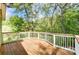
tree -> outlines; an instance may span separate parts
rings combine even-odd
[[[75,8],[75,11],[79,10],[78,6],[79,8],[79,4],[74,4],[68,3],[70,4],[66,3],[60,3],[46,4],[33,4],[29,3],[23,4],[24,3],[19,4],[15,3],[8,6],[11,6],[9,7],[16,8],[16,12],[19,13],[23,11],[25,11],[24,15],[25,13],[25,18],[28,24],[26,27],[28,28],[28,32],[30,30],[35,31],[36,29],[37,28],[38,31],[39,28],[42,30],[40,31],[54,32],[69,33],[73,33],[73,30],[72,32],[69,30],[72,30],[68,28],[70,27],[72,28],[74,26],[70,26],[68,27],[68,23],[65,22],[75,23],[71,20],[68,21],[67,19],[71,19],[69,16],[68,18],[65,16],[70,14],[68,13],[69,11],[67,10],[72,9],[74,10]],[[40,23],[35,23],[37,22],[39,22],[35,20],[38,19],[40,20]],[[41,18],[40,19],[39,14],[42,15],[44,16]],[[71,12],[73,16],[73,13],[75,14],[76,12]],[[75,17],[71,17],[73,18]],[[77,19],[76,17],[75,19]],[[37,27],[39,27],[38,29]]]
[[[64,17],[65,19],[64,22],[66,23],[64,23],[67,33],[78,34],[79,34],[79,25],[78,27],[79,23],[79,11],[75,9],[69,9],[65,12],[67,13],[64,13]]]
[[[21,17],[16,16],[12,16],[9,21],[10,21],[10,24],[13,30],[13,31],[17,32],[21,31],[25,31],[24,27],[25,28],[26,28],[26,24]]]

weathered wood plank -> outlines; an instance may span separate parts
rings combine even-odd
[[[52,45],[51,45],[45,41],[43,40],[38,40],[34,38],[32,40],[32,38],[28,40],[18,41],[11,43],[4,44],[2,45],[3,47],[4,55],[73,55],[73,53],[69,51],[59,48],[55,47]]]
[[[4,50],[3,54],[6,55],[27,55],[27,54],[20,42],[12,42],[14,43],[10,43],[4,44],[2,45]]]

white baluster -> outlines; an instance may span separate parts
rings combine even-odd
[[[47,34],[45,32],[45,40],[47,40]]]
[[[38,40],[39,38],[39,32],[38,34]]]
[[[30,32],[28,32],[28,39],[30,39]]]
[[[65,49],[66,47],[67,43],[66,45],[67,41],[66,43],[66,37],[64,37],[65,45]]]
[[[56,43],[55,42],[55,35],[53,35],[53,41],[54,39],[53,43],[54,41],[54,47]]]

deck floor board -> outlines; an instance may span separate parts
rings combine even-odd
[[[22,45],[20,44],[20,40],[19,42],[16,42],[4,44],[2,45],[3,51],[3,53],[1,54],[8,55],[27,55],[27,53],[24,49]]]
[[[26,40],[22,41],[18,41],[4,44],[2,44],[2,50],[1,50],[3,55],[47,55],[45,54],[50,55],[55,55],[53,54],[57,55],[55,54],[62,55],[73,55],[73,53],[62,49],[61,48],[57,48],[44,41],[40,40]],[[57,51],[56,52],[56,50],[57,50]]]

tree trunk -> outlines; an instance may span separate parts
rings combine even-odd
[[[61,15],[61,24],[62,32],[65,33],[66,33],[65,27],[64,24],[64,11],[62,9],[61,12],[62,10]]]

